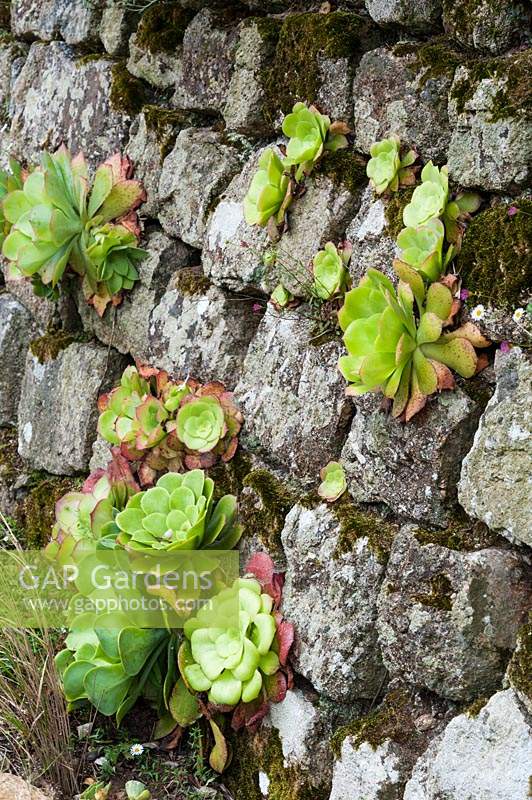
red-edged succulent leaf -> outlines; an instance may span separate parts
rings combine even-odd
[[[254,575],[263,587],[271,585],[275,571],[274,563],[269,555],[263,551],[259,553],[255,553],[248,561],[245,568],[245,573]]]
[[[286,674],[280,670],[273,675],[264,677],[263,683],[268,701],[277,703],[283,701],[286,696],[288,688],[288,680]]]
[[[133,164],[128,155],[124,156],[119,152],[117,152],[104,161],[102,165],[108,165],[111,169],[113,177],[113,183],[130,178],[133,172]]]
[[[238,731],[245,727],[253,730],[262,720],[268,712],[269,706],[268,701],[264,699],[264,691],[257,699],[249,703],[241,703],[236,707],[232,716],[231,726],[234,731]]]
[[[437,376],[437,387],[438,391],[455,389],[455,381],[450,369],[440,362],[434,361],[430,361],[431,364]]]
[[[152,486],[155,482],[157,475],[156,471],[150,467],[145,463],[140,465],[138,471],[138,475],[140,482],[142,486]]]
[[[294,642],[295,632],[293,624],[283,619],[281,612],[275,612],[275,617],[277,628],[277,638],[279,645],[279,661],[282,666],[286,665],[290,650]]]
[[[475,324],[471,322],[467,322],[455,330],[444,334],[441,338],[442,341],[449,341],[453,339],[460,338],[466,339],[475,347],[481,348],[488,347],[492,342],[483,335]]]

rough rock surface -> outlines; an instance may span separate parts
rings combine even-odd
[[[446,32],[459,42],[464,45],[492,55],[500,54],[518,44],[526,34],[528,26],[527,11],[524,3],[519,0],[509,0],[503,3],[498,3],[491,0],[474,0],[465,7],[461,3],[457,3],[452,0],[443,0],[443,24]]]
[[[185,129],[179,133],[174,148],[164,161],[158,190],[161,206],[159,217],[163,227],[169,234],[179,237],[188,244],[198,248],[202,248],[208,214],[215,198],[221,193],[238,170],[240,163],[237,150],[223,143],[223,136],[209,129]]]
[[[147,199],[142,206],[142,214],[151,217],[156,217],[159,210],[159,184],[163,165],[165,145],[175,140],[174,127],[171,123],[164,125],[162,130],[157,131],[149,125],[149,118],[147,114],[141,113],[135,117],[129,131],[130,137],[126,147],[126,151],[134,165],[136,179],[141,180],[146,191]]]
[[[379,269],[393,279],[397,279],[392,267],[392,262],[397,250],[394,239],[389,234],[389,227],[386,217],[386,205],[384,200],[374,195],[369,185],[363,193],[360,208],[356,216],[346,229],[346,239],[354,246],[349,269],[355,286],[369,268]]]
[[[125,359],[106,347],[92,343],[86,344],[74,343],[61,352],[56,359],[42,364],[32,354],[28,353],[18,413],[19,453],[34,469],[44,469],[54,474],[70,475],[87,469],[93,442],[96,436],[97,410],[97,397],[114,385],[126,364]]]
[[[317,782],[323,783],[324,778],[330,776],[332,757],[327,742],[330,732],[316,702],[317,696],[311,697],[309,692],[304,692],[299,689],[288,690],[285,700],[281,703],[271,705],[267,721],[278,732],[281,743],[284,761],[286,767],[297,766],[316,776]]]
[[[382,409],[382,398],[375,395],[366,395],[355,399],[356,414],[341,459],[347,474],[349,491],[357,502],[385,502],[397,516],[443,526],[448,521],[456,499],[456,484],[462,459],[469,449],[481,411],[480,407],[458,388],[453,391],[446,391],[431,400],[410,425],[400,422]]]
[[[0,297],[0,362],[2,366],[0,373],[0,426],[15,425],[22,380],[25,368],[26,352],[35,329],[32,318],[27,310],[18,300],[8,293],[2,293]]]
[[[14,79],[22,67],[28,51],[28,45],[13,40],[8,36],[4,39],[0,38],[0,106],[4,111],[9,108],[12,84]]]
[[[229,296],[214,286],[185,294],[174,286],[170,285],[151,315],[147,348],[144,352],[148,362],[183,377],[188,374],[202,381],[219,380],[225,383],[232,389],[241,375],[245,356],[250,342],[260,321],[260,317],[253,312],[251,301]]]
[[[80,291],[78,297],[78,308],[85,329],[94,334],[103,342],[114,347],[122,353],[129,353],[142,362],[148,362],[151,354],[149,338],[152,314],[166,291],[171,277],[180,269],[188,266],[192,260],[191,250],[181,242],[171,239],[157,229],[149,233],[144,246],[150,255],[139,265],[139,280],[131,291],[125,292],[123,301],[119,307],[109,307],[101,319],[88,304]]]
[[[437,25],[441,16],[441,0],[402,0],[365,0],[365,6],[373,20],[379,24],[386,25],[407,27],[411,30],[423,31],[434,29]]]
[[[204,270],[214,282],[237,292],[250,288],[271,292],[280,281],[296,295],[301,296],[307,291],[310,275],[308,262],[322,245],[329,240],[337,240],[343,235],[346,225],[358,208],[361,192],[352,191],[342,184],[337,184],[327,175],[314,174],[308,182],[306,192],[297,202],[297,212],[291,215],[289,228],[273,248],[277,255],[276,266],[265,267],[262,260],[264,252],[273,249],[265,229],[245,224],[242,202],[256,169],[261,150],[250,157],[241,173],[233,179],[208,221],[203,252]]]
[[[350,418],[351,406],[344,393],[344,382],[335,365],[341,350],[340,342],[329,342],[319,346],[308,342],[312,332],[312,324],[305,314],[304,308],[279,314],[269,307],[250,346],[244,364],[243,375],[235,391],[246,421],[241,436],[247,447],[272,465],[306,482],[315,483],[320,468],[339,453]]]
[[[127,64],[128,71],[135,76],[144,80],[159,89],[167,89],[174,86],[181,73],[182,63],[182,47],[177,47],[171,52],[162,51],[156,52],[142,46],[134,33],[129,40],[129,58]]]
[[[383,660],[392,677],[396,676],[455,701],[470,701],[481,695],[490,695],[500,684],[506,665],[507,653],[515,647],[517,631],[532,600],[530,588],[530,562],[513,551],[488,548],[474,552],[462,552],[431,543],[421,544],[416,537],[416,529],[406,525],[395,538],[379,600],[378,631]]]
[[[359,746],[355,746],[353,740],[348,736],[343,740],[340,759],[335,762],[333,773],[332,791],[329,800],[349,800],[357,795],[365,800],[402,800],[404,785],[409,774],[408,766],[405,762],[404,748],[387,739],[375,748],[367,742],[362,742]]]
[[[463,713],[451,721],[442,736],[433,743],[419,761],[405,789],[404,800],[439,800],[444,797],[448,800],[521,800],[527,796],[529,781],[529,768],[532,758],[532,740],[530,736],[530,727],[512,690],[496,693],[475,717]]]
[[[298,672],[308,679],[316,689],[334,700],[347,702],[359,698],[372,698],[379,692],[385,675],[377,641],[376,620],[376,601],[385,568],[372,551],[367,539],[361,537],[352,551],[337,553],[341,524],[332,510],[323,503],[312,510],[296,505],[287,516],[282,538],[287,561],[282,609],[285,617],[295,624],[296,636],[295,666]]]
[[[521,102],[511,97],[509,88],[513,73],[528,70],[530,66],[529,50],[520,55],[508,56],[493,63],[487,72],[475,75],[474,69],[463,66],[457,69],[450,95],[449,110],[453,131],[448,150],[449,177],[463,187],[482,187],[487,190],[502,191],[514,191],[530,182],[532,158],[532,140],[529,134],[530,121]]]
[[[183,42],[182,70],[177,81],[173,103],[176,108],[195,109],[213,112],[222,112],[225,105],[233,71],[235,51],[239,35],[238,18],[230,11],[223,12],[206,8],[199,11],[185,31]]]
[[[452,82],[453,72],[452,66],[433,76],[428,67],[418,63],[416,53],[418,46],[414,44],[404,44],[392,49],[380,48],[370,51],[362,57],[354,78],[354,90],[355,147],[363,152],[369,153],[371,145],[380,139],[393,134],[397,135],[405,145],[416,148],[425,161],[431,159],[439,163],[445,163],[451,134],[447,108],[447,96]]]
[[[249,23],[242,24],[235,56],[235,68],[227,91],[227,101],[223,110],[223,115],[228,129],[254,137],[271,133],[271,127],[264,115],[264,90],[262,85],[261,74],[273,56],[276,44],[262,34],[260,21],[253,17]]]
[[[122,114],[113,110],[110,100],[110,90],[112,79],[110,68],[113,63],[104,58],[83,63],[77,61],[74,51],[67,45],[60,42],[48,44],[32,44],[28,57],[12,88],[12,103],[14,111],[10,132],[12,153],[25,161],[37,158],[43,148],[54,149],[64,142],[75,153],[83,149],[90,164],[94,166],[122,147],[127,138],[129,119]]]
[[[92,44],[97,40],[102,11],[102,3],[83,0],[14,0],[11,4],[11,26],[14,34],[26,38],[37,38],[48,41],[61,37],[68,44],[76,45],[83,44]]]
[[[137,15],[129,9],[123,4],[118,4],[113,0],[106,0],[102,13],[100,28],[100,38],[105,49],[108,54],[115,56],[124,54],[127,50],[129,39],[135,24],[138,19]]]
[[[516,348],[505,354],[498,351],[495,362],[497,385],[494,395],[488,403],[475,436],[473,446],[463,462],[458,492],[459,501],[469,514],[482,520],[492,529],[511,540],[532,545],[531,499],[532,479],[530,473],[532,450],[532,413],[530,407],[530,394],[532,387],[532,363],[526,354]]]
[[[36,328],[40,333],[44,333],[48,328],[56,328],[61,327],[69,331],[79,329],[79,319],[72,295],[63,294],[56,303],[52,303],[44,298],[40,298],[34,293],[32,285],[26,280],[10,277],[5,268],[7,263],[5,259],[0,265],[0,270],[4,267],[4,277],[6,288],[12,296],[16,298],[30,313]]]
[[[49,800],[49,795],[44,794],[42,791],[32,786],[20,777],[7,773],[0,773],[0,800],[28,800]]]

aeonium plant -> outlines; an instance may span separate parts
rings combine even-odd
[[[235,731],[245,726],[254,730],[267,713],[270,703],[282,701],[292,683],[292,673],[287,661],[294,638],[293,626],[282,618],[279,608],[282,594],[283,576],[275,572],[271,559],[264,552],[251,557],[245,571],[246,575],[216,595],[210,607],[206,606],[184,624],[185,639],[181,645],[178,658],[181,676],[175,687],[170,707],[175,722],[185,727],[202,715],[209,720],[216,744],[210,756],[210,764],[217,772],[223,772],[230,760],[230,750],[217,719],[217,714],[230,711],[232,727]]]
[[[259,160],[258,169],[253,178],[243,202],[245,219],[248,225],[266,226],[273,216],[277,225],[281,225],[292,199],[290,183],[290,171],[273,149],[268,148],[262,154]]]
[[[329,117],[320,113],[315,106],[308,107],[305,103],[299,102],[293,106],[292,112],[285,117],[282,127],[283,133],[290,138],[286,150],[285,164],[296,167],[295,177],[298,182],[306,175],[310,174],[316,163],[326,150],[334,151],[347,147],[348,143],[345,135],[349,130],[344,123],[338,122],[332,123]]]
[[[348,394],[358,395],[373,391],[380,391],[393,402],[392,415],[408,421],[423,408],[429,396],[437,391],[454,388],[453,370],[465,378],[473,376],[486,363],[476,354],[475,347],[482,348],[490,344],[473,324],[469,323],[453,330],[451,327],[455,309],[452,291],[445,282],[432,283],[426,290],[421,275],[413,269],[403,269],[397,290],[386,276],[371,268],[355,288],[347,293],[339,317],[348,354],[340,358],[339,369],[349,383]],[[450,275],[446,283],[457,283]]]
[[[474,193],[458,193],[454,199],[450,198],[448,179],[448,169],[446,165],[439,170],[430,160],[423,168],[421,175],[422,183],[415,188],[410,202],[405,207],[403,213],[403,222],[407,228],[417,228],[435,218],[441,218],[444,225],[447,240],[455,246],[455,251],[460,247],[463,230],[463,223],[479,208],[481,201],[480,196]]]
[[[328,503],[333,503],[342,496],[347,489],[347,484],[344,467],[339,462],[331,461],[320,471],[321,482],[318,488],[318,495]]]
[[[427,282],[437,281],[454,255],[454,246],[450,245],[445,254],[443,252],[445,233],[444,225],[439,218],[433,218],[416,228],[407,227],[400,232],[397,239],[397,244],[400,252],[396,264],[396,269],[401,262],[418,271]]]
[[[413,185],[415,181],[415,173],[412,167],[418,157],[414,150],[410,150],[401,158],[401,143],[399,137],[393,136],[373,144],[370,149],[371,157],[366,168],[366,173],[376,193],[381,194],[387,191],[396,191],[403,186]]]
[[[318,297],[323,300],[328,300],[337,295],[343,294],[349,286],[350,277],[346,267],[351,257],[353,247],[344,245],[340,252],[332,242],[327,242],[322,250],[315,255],[313,261],[313,271],[314,275],[313,290]]]
[[[82,152],[74,158],[64,146],[52,154],[42,152],[39,166],[26,173],[17,166],[14,170],[15,188],[5,193],[1,200],[2,214],[10,229],[2,244],[2,254],[11,262],[10,275],[31,278],[36,292],[43,296],[55,297],[67,268],[82,278],[82,288],[87,301],[102,315],[109,302],[120,303],[122,289],[130,289],[138,278],[137,265],[148,254],[138,248],[139,228],[135,210],[146,198],[141,182],[131,180],[132,165],[129,159],[117,154],[98,166],[91,187],[86,163]]]

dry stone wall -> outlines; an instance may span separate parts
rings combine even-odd
[[[239,454],[218,476],[240,497],[245,533],[242,549],[263,548],[287,570],[283,612],[296,625],[295,686],[259,732],[235,738],[235,757],[225,781],[237,800],[525,800],[532,757],[529,610],[531,606],[531,335],[512,315],[530,300],[532,241],[529,8],[521,1],[341,0],[335,2],[159,0],[143,13],[118,0],[12,0],[0,34],[1,161],[13,155],[27,162],[62,143],[84,152],[91,167],[119,149],[130,154],[149,197],[140,209],[148,258],[141,266],[140,281],[121,304],[99,318],[76,291],[51,305],[5,274],[0,293],[0,502],[12,521],[40,480],[76,479],[100,461],[101,443],[96,440],[96,399],[134,358],[183,377],[223,381],[234,393],[245,419]],[[434,398],[407,426],[391,417],[377,396],[349,399],[336,363],[344,348],[339,338],[316,336],[312,306],[276,312],[266,299],[280,279],[298,297],[309,276],[309,260],[328,240],[353,242],[352,277],[355,282],[372,266],[389,273],[408,190],[377,199],[368,184],[364,168],[372,142],[392,134],[440,166],[448,161],[452,185],[479,190],[483,206],[466,233],[458,267],[473,304],[485,306],[480,328],[494,341],[485,371]],[[262,151],[283,143],[280,122],[296,100],[312,102],[351,128],[348,151],[325,157],[276,245],[277,263],[262,258],[273,247],[265,231],[245,225],[242,201]],[[346,469],[349,493],[329,508],[315,497],[320,467],[339,459]]]

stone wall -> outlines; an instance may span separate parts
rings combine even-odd
[[[117,0],[13,0],[3,4],[0,38],[1,156],[31,161],[42,150],[64,142],[94,165],[120,148],[131,156],[149,194],[141,212],[149,258],[142,264],[140,280],[121,305],[99,318],[76,292],[51,305],[6,275],[0,293],[0,507],[29,543],[38,540],[31,513],[42,480],[49,488],[75,481],[102,458],[96,435],[96,399],[134,358],[200,381],[223,380],[234,392],[245,419],[240,452],[219,477],[239,494],[246,530],[242,548],[267,550],[286,571],[284,614],[296,624],[295,686],[258,733],[238,736],[227,784],[237,800],[442,800],[523,800],[527,794],[532,700],[530,684],[531,526],[530,485],[532,369],[529,332],[512,318],[517,306],[526,306],[532,273],[530,184],[532,157],[527,3],[516,0],[377,0],[313,3],[272,0],[155,2],[144,14]],[[363,162],[374,140],[392,134],[448,170],[453,184],[481,192],[483,205],[467,231],[457,264],[471,304],[486,307],[480,327],[494,342],[486,370],[433,399],[407,426],[388,415],[376,395],[349,399],[336,365],[343,345],[338,338],[316,339],[311,307],[278,314],[266,300],[280,277],[299,295],[312,256],[327,240],[353,242],[352,275],[356,281],[370,265],[389,270],[407,190],[386,199],[371,196]],[[295,100],[308,101],[351,127],[349,151],[325,158],[276,248],[291,276],[264,265],[268,234],[245,225],[241,202],[265,144],[281,141],[280,122]],[[314,497],[319,471],[332,458],[343,462],[350,493],[329,508]]]

